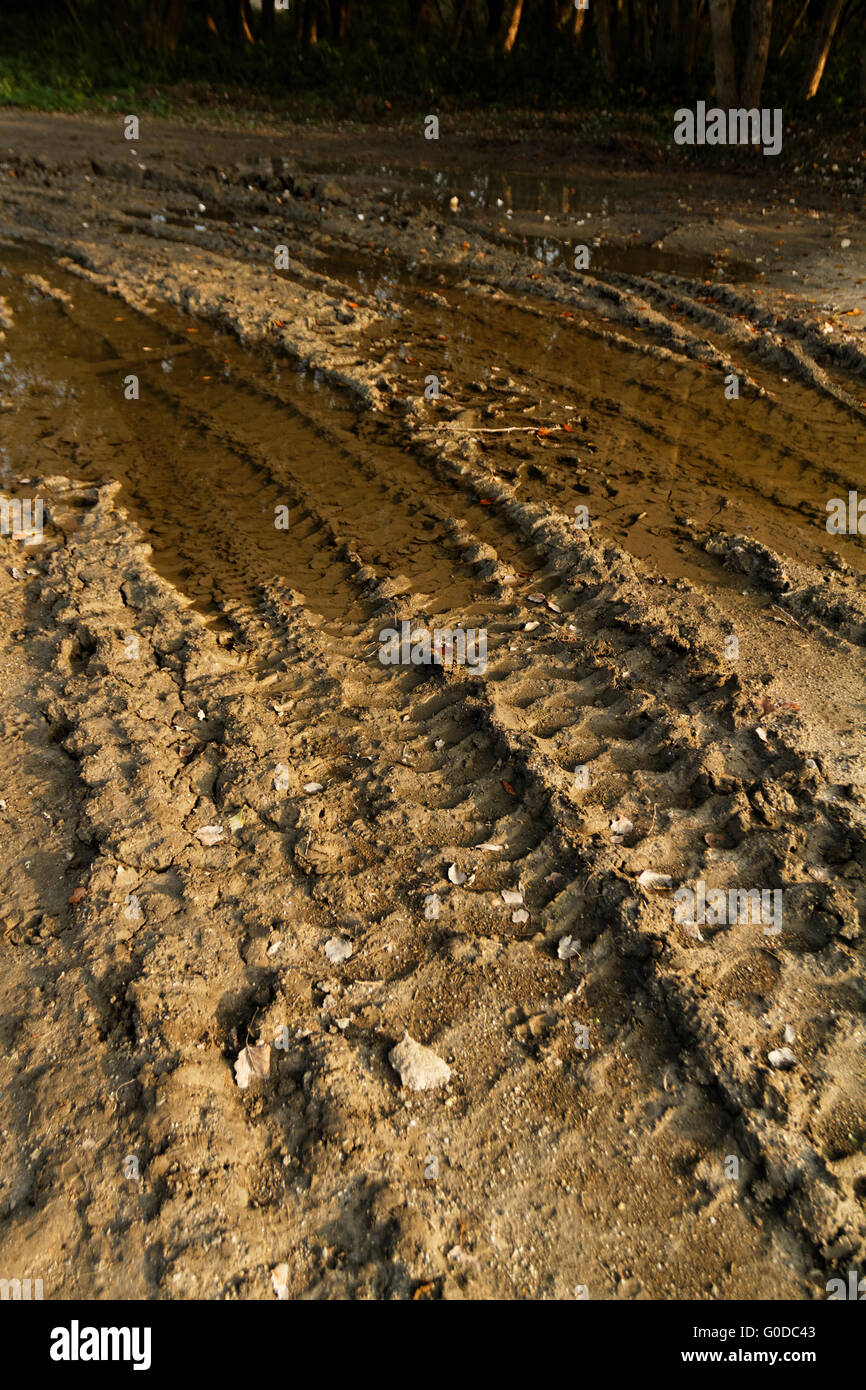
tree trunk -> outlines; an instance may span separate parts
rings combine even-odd
[[[453,38],[451,47],[453,52],[458,49],[462,39],[464,30],[471,8],[472,0],[463,0],[457,12]]]
[[[603,74],[606,82],[611,85],[615,82],[616,74],[611,35],[609,0],[593,0],[592,7],[595,13],[597,46]]]
[[[331,26],[331,33],[335,42],[342,44],[346,39],[351,13],[351,0],[330,0]]]
[[[159,5],[158,0],[148,0],[145,21],[145,40],[147,48],[152,51],[156,51],[158,44],[158,37],[160,25]]]
[[[748,108],[757,108],[760,104],[761,93],[770,46],[772,26],[772,0],[751,0],[748,44],[741,96],[743,105]]]
[[[730,108],[737,106],[737,92],[734,51],[731,21],[731,0],[709,0],[713,45],[716,94],[717,101],[721,107]]]
[[[845,0],[827,0],[816,34],[812,54],[803,85],[803,97],[808,100],[815,96],[819,88],[832,42]]]
[[[410,20],[413,38],[417,41],[422,35],[426,35],[429,31],[429,16],[427,4],[427,0],[409,0]]]
[[[781,59],[792,41],[809,8],[811,0],[806,0],[789,33],[778,54],[778,58]]]
[[[505,0],[487,0],[488,18],[487,32],[488,38],[491,42],[495,40],[500,31]]]
[[[672,36],[676,34],[678,28],[676,0],[660,0],[658,11],[657,25],[655,39],[653,64],[657,68],[663,65],[667,59],[671,44]]]
[[[698,27],[702,0],[686,0],[687,6],[680,51],[680,69],[683,75],[689,76],[693,73],[696,58]]]
[[[652,46],[649,13],[650,0],[638,0],[640,19],[640,38],[644,63],[648,68],[652,65]]]
[[[315,46],[318,42],[318,0],[305,0],[303,15],[302,41],[305,46]]]
[[[186,0],[172,0],[165,22],[163,32],[163,40],[164,46],[169,52],[174,53],[178,45],[186,8]]]
[[[514,48],[520,24],[523,8],[523,0],[510,0],[510,5],[505,17],[501,34],[501,46],[504,54],[509,54]]]

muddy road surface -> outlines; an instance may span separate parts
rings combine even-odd
[[[132,145],[118,120],[4,115],[0,128],[0,587],[2,591],[0,1247],[8,1275],[43,1278],[46,1298],[825,1298],[827,1280],[866,1259],[866,1083],[862,915],[866,900],[866,606],[857,501],[866,497],[862,218],[737,176],[626,174],[462,144],[434,162],[424,142],[323,131],[244,136],[147,122]]]

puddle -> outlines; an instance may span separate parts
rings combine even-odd
[[[152,545],[156,568],[212,618],[273,603],[276,591],[294,590],[334,637],[367,626],[377,604],[358,579],[353,552],[382,580],[403,576],[397,587],[431,617],[496,602],[454,534],[453,519],[518,572],[534,571],[539,561],[512,521],[404,446],[399,417],[369,416],[314,373],[163,308],[147,318],[24,250],[5,252],[0,288],[14,309],[14,325],[0,351],[0,397],[15,409],[1,413],[0,482],[8,490],[17,477],[57,473],[92,482],[118,480],[124,503]],[[864,482],[861,441],[845,411],[800,385],[763,373],[771,398],[727,403],[720,382],[694,365],[663,362],[624,346],[615,347],[578,325],[555,304],[491,298],[435,280],[436,295],[400,268],[321,254],[309,263],[405,312],[388,317],[359,344],[398,384],[399,394],[422,396],[430,373],[442,380],[444,415],[479,441],[479,468],[511,484],[519,498],[568,518],[587,507],[590,526],[666,574],[729,590],[746,585],[702,549],[708,529],[752,535],[780,553],[820,566],[832,551],[865,569],[860,539],[827,535],[825,502]],[[20,276],[41,273],[73,297],[69,313],[25,287]],[[124,400],[124,380],[139,377],[140,400]],[[288,508],[288,531],[274,525],[280,508]]]
[[[729,588],[743,583],[704,551],[700,538],[708,528],[754,536],[781,554],[811,564],[823,564],[828,552],[840,553],[856,569],[866,569],[862,545],[857,537],[829,536],[825,528],[827,500],[866,480],[860,429],[844,407],[751,361],[748,368],[770,395],[727,402],[722,380],[695,364],[666,363],[587,333],[556,304],[508,298],[500,303],[433,276],[424,283],[390,263],[381,267],[343,255],[327,255],[320,263],[329,274],[380,300],[395,298],[407,311],[370,335],[371,354],[395,354],[409,394],[422,395],[430,372],[442,377],[448,404],[467,408],[466,426],[552,426],[586,414],[590,433],[539,441],[532,432],[515,436],[490,455],[490,467],[517,487],[519,495],[570,516],[583,503],[608,535],[665,574]],[[611,326],[638,345],[652,336],[587,314],[580,314],[600,332]],[[484,418],[490,404],[506,410],[500,418]],[[514,390],[500,389],[509,377]]]
[[[576,246],[589,245],[594,269],[644,275],[659,271],[703,280],[724,277],[743,283],[759,279],[762,272],[752,263],[721,255],[701,255],[670,251],[647,244],[632,246],[594,244],[597,237],[606,232],[606,221],[621,211],[610,180],[560,175],[537,175],[522,171],[443,170],[432,167],[383,164],[365,169],[347,160],[329,160],[301,166],[310,174],[321,174],[324,168],[349,190],[388,202],[400,209],[417,202],[429,203],[445,214],[451,213],[451,199],[457,197],[461,216],[491,213],[506,220],[506,236],[527,247],[532,258],[548,266],[573,265]],[[523,223],[532,223],[532,215],[573,223],[573,234],[523,232]],[[487,225],[488,235],[496,241],[496,233]]]
[[[5,252],[0,284],[15,313],[0,359],[0,396],[16,408],[5,414],[0,479],[7,488],[18,476],[61,474],[91,482],[120,481],[123,503],[145,531],[158,569],[207,613],[223,613],[239,602],[254,608],[276,585],[294,588],[337,631],[363,626],[375,606],[365,597],[341,541],[381,578],[405,574],[407,590],[430,596],[430,612],[465,608],[489,591],[460,550],[438,507],[451,515],[457,499],[445,484],[435,482],[395,443],[356,439],[357,416],[351,402],[302,366],[249,350],[207,325],[164,310],[147,318],[27,253]],[[73,297],[69,313],[23,286],[20,275],[40,272]],[[124,400],[124,383],[131,373],[139,377],[139,400]],[[289,530],[276,529],[277,508],[288,508]],[[521,543],[513,537],[504,549],[517,560]]]
[[[402,206],[406,200],[422,200],[447,208],[455,195],[466,210],[528,212],[581,216],[588,212],[614,212],[616,208],[610,193],[611,181],[555,175],[537,175],[521,171],[493,170],[443,170],[432,165],[400,166],[386,163],[364,167],[354,160],[320,159],[297,166],[310,175],[327,173],[344,182],[362,185],[372,194],[391,199],[395,206]]]
[[[524,241],[533,259],[544,266],[571,268],[575,263],[575,251],[581,245],[590,249],[590,265],[593,273],[602,275],[615,272],[639,276],[651,276],[656,272],[700,281],[723,279],[742,284],[760,279],[760,272],[752,264],[721,255],[699,255],[642,245],[624,246],[603,244],[596,246],[590,236],[582,240],[577,236],[570,238],[527,236]]]

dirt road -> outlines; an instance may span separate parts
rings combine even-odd
[[[4,115],[0,132],[0,486],[7,497],[45,501],[42,543],[0,537],[3,659],[0,1263],[8,1277],[43,1277],[46,1298],[812,1298],[866,1255],[864,899],[866,644],[862,534],[827,531],[828,503],[865,490],[863,336],[857,329],[864,230],[856,212],[748,193],[742,177],[627,175],[524,151],[507,167],[467,141],[434,164],[423,144],[328,131],[246,136],[148,123],[128,142],[121,121]],[[414,1091],[392,1051],[407,1033],[450,1067]],[[383,660],[391,633],[409,636],[396,662]]]

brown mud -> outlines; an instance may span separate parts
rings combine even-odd
[[[43,1277],[47,1296],[273,1298],[276,1283],[295,1298],[564,1298],[824,1298],[827,1279],[866,1257],[863,918],[866,834],[863,537],[827,533],[826,502],[866,488],[864,354],[855,283],[831,301],[820,268],[845,229],[862,264],[863,229],[855,211],[749,201],[740,180],[643,175],[490,169],[489,148],[463,149],[444,180],[423,151],[370,145],[340,167],[336,135],[242,136],[157,125],[130,151],[115,121],[5,115],[0,148],[0,491],[46,500],[44,543],[3,538],[2,873],[0,1250],[8,1277]],[[670,895],[637,882],[647,869],[682,885],[782,891],[782,933],[751,920],[683,928]],[[381,664],[378,633],[399,623],[487,632],[487,670]],[[443,1090],[404,1090],[387,1056],[406,1030],[452,1067]],[[242,1047],[275,1041],[268,1078],[240,1090],[232,1068]],[[714,208],[737,197],[739,250]],[[592,254],[588,271],[568,269],[583,235]],[[352,943],[342,963],[323,950],[334,936]],[[787,261],[768,259],[781,226]]]

